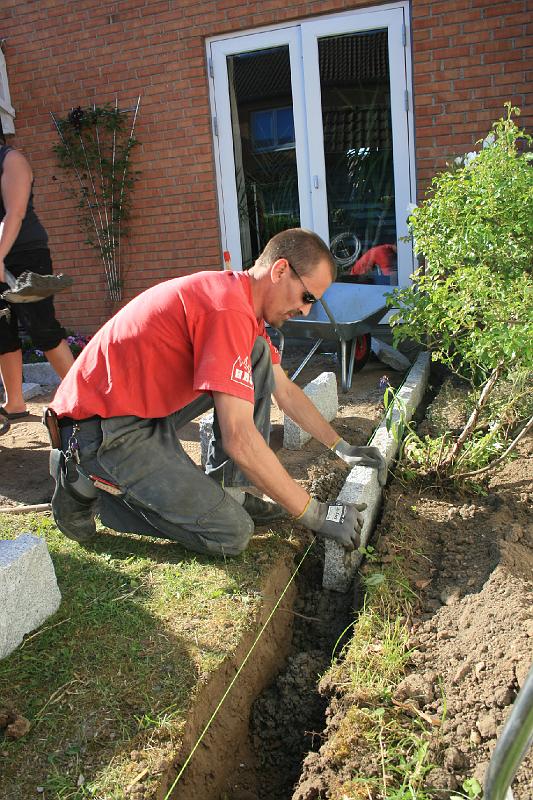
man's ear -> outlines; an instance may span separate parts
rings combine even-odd
[[[289,268],[287,260],[283,258],[279,258],[272,265],[270,269],[270,277],[273,284],[277,284],[282,278]]]

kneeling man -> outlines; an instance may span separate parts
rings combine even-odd
[[[268,523],[288,514],[312,530],[351,549],[358,546],[364,505],[319,503],[291,478],[269,446],[271,394],[288,417],[348,463],[377,467],[382,484],[386,479],[386,467],[377,448],[351,446],[340,438],[298,386],[290,381],[281,367],[279,354],[266,333],[265,322],[279,328],[288,318],[306,314],[335,278],[335,264],[327,245],[313,232],[297,228],[274,235],[252,268],[248,272],[206,271],[164,282],[145,291],[126,305],[94,335],[66,376],[44,418],[52,437],[51,472],[57,484],[51,504],[57,526],[68,537],[87,544],[95,537],[95,512],[110,529],[174,539],[195,552],[232,556],[245,550],[256,523]],[[190,458],[179,443],[179,429],[214,405],[214,421],[205,474]],[[252,485],[274,501],[269,503],[243,490]]]

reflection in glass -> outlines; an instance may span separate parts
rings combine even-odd
[[[243,268],[251,266],[270,238],[279,231],[300,225],[300,220],[289,52],[288,45],[229,56],[227,60],[231,111],[242,259]]]
[[[390,91],[387,30],[319,38],[319,54],[330,245],[338,264],[340,279],[353,282],[397,285],[397,260]]]

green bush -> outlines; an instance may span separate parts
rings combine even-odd
[[[423,257],[423,265],[414,273],[412,286],[394,291],[391,303],[400,310],[393,317],[395,340],[409,338],[429,344],[435,358],[479,386],[501,362],[506,370],[520,365],[531,369],[533,362],[533,288],[532,269],[533,237],[533,176],[531,165],[532,153],[523,151],[533,140],[517,127],[510,115],[520,112],[507,104],[508,116],[494,123],[492,131],[481,144],[481,149],[457,160],[455,165],[434,178],[430,188],[431,195],[412,212],[408,222],[417,253]]]
[[[532,264],[533,242],[533,178],[530,147],[532,138],[519,129],[512,118],[520,112],[507,103],[507,116],[494,123],[488,136],[478,143],[479,149],[455,160],[454,164],[433,179],[427,199],[413,210],[408,222],[422,266],[416,270],[410,287],[394,291],[388,302],[397,309],[391,320],[395,342],[408,338],[430,347],[434,359],[469,381],[475,392],[473,416],[441,462],[449,468],[470,438],[481,434],[476,427],[482,407],[486,405],[492,392],[503,381],[512,386],[519,374],[521,382],[533,369],[533,287]],[[494,429],[499,421],[485,416],[485,424]],[[487,460],[475,449],[480,464]]]

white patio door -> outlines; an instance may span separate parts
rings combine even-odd
[[[315,230],[331,246],[338,263],[340,281],[370,284],[381,295],[391,285],[406,285],[413,267],[411,246],[401,238],[407,234],[407,207],[413,201],[412,136],[408,97],[409,65],[403,4],[371,12],[354,12],[305,21],[282,28],[208,42],[218,187],[224,249],[230,251],[233,268],[249,267],[272,235],[288,227],[301,226]]]

